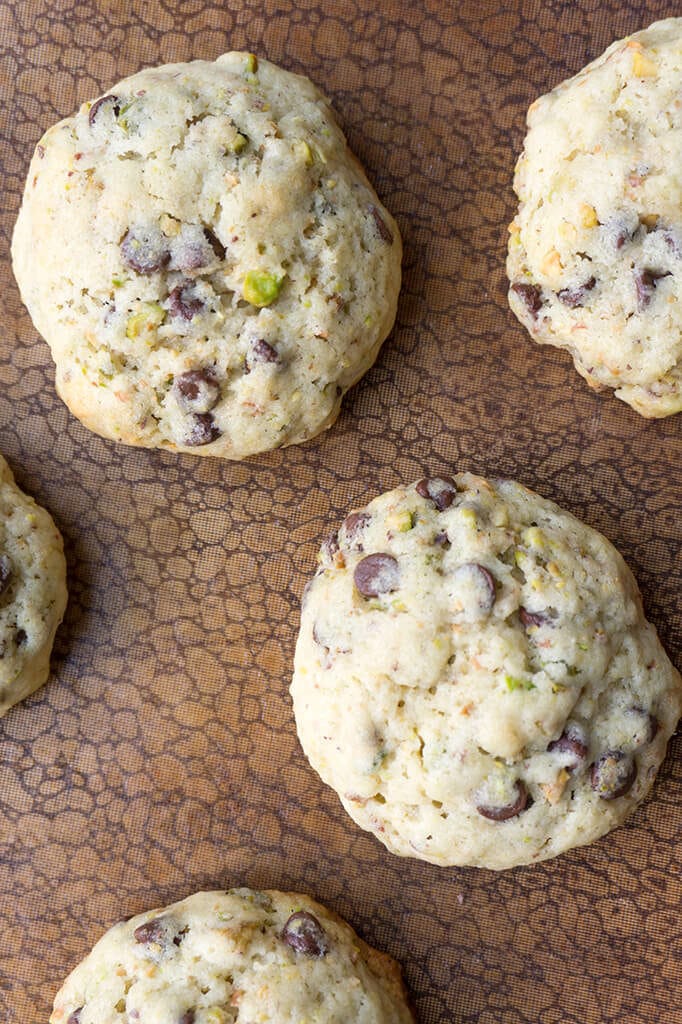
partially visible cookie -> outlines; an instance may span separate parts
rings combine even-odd
[[[393,852],[443,865],[472,865],[500,869],[545,859],[593,840],[620,824],[648,793],[682,710],[682,681],[644,616],[636,583],[620,555],[605,538],[557,506],[516,483],[461,474],[453,478],[426,479],[379,496],[365,508],[351,513],[322,547],[319,570],[305,592],[291,689],[299,737],[311,764],[340,797],[348,813]]]
[[[223,892],[201,892],[166,908],[146,913],[112,927],[68,978],[57,995],[49,1024],[120,1024],[121,1020],[146,1024],[316,1024],[414,1024],[396,962],[366,945],[341,919],[305,895],[241,888]]]
[[[308,439],[331,425],[339,413],[343,393],[369,369],[394,322],[401,276],[401,241],[396,223],[380,202],[348,145],[327,100],[311,82],[246,53],[227,53],[214,62],[198,61],[147,69],[114,85],[110,92],[50,129],[35,150],[12,243],[14,272],[35,325],[50,346],[56,365],[56,388],[73,413],[91,430],[124,443],[235,459]]]
[[[5,460],[0,455],[0,716],[43,684],[49,676],[49,660],[55,634],[66,607],[66,567],[61,536],[47,511],[19,489]]]
[[[513,183],[521,204],[510,230],[508,269],[511,308],[536,341],[568,350],[578,371],[594,388],[608,388],[645,417],[661,417],[682,411],[682,187],[677,169],[682,161],[682,69],[679,56],[682,45],[682,18],[670,18],[610,46],[605,53],[575,76],[532,104],[528,114],[528,132]]]

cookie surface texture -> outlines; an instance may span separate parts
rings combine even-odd
[[[167,908],[146,913],[112,927],[66,981],[56,998],[49,1024],[117,1024],[122,1018],[146,1024],[173,1022],[180,1024],[298,1024],[303,1021],[333,1024],[413,1024],[396,962],[368,946],[339,918],[305,895],[235,888],[227,892],[201,892]]]
[[[48,512],[19,489],[5,460],[0,455],[0,716],[43,684],[49,676],[49,660],[55,634],[67,606],[66,567],[61,536]]]
[[[530,106],[524,150],[517,164],[514,187],[521,204],[511,227],[507,267],[511,308],[536,341],[568,350],[578,371],[593,387],[610,389],[643,416],[662,417],[682,411],[682,187],[676,170],[682,158],[682,19],[668,19],[611,46],[600,58]]]
[[[304,597],[292,690],[298,733],[307,758],[360,826],[374,833],[392,852],[442,865],[469,865],[500,869],[545,859],[593,840],[620,824],[648,793],[682,709],[682,682],[644,616],[636,583],[620,555],[602,535],[518,483],[462,474],[397,488],[350,515],[322,547],[319,568]]]
[[[371,366],[394,321],[400,284],[401,242],[396,224],[377,197],[349,149],[327,101],[311,82],[246,53],[227,53],[213,63],[200,61],[145,70],[115,85],[110,92],[50,129],[35,150],[13,239],[13,266],[25,304],[55,358],[57,390],[73,413],[92,431],[125,443],[235,459],[310,438],[334,423],[345,391]]]

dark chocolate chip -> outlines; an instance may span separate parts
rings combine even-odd
[[[204,234],[207,241],[211,247],[216,257],[220,260],[224,260],[226,252],[226,249],[217,236],[210,228],[204,228]]]
[[[391,231],[385,222],[379,210],[374,204],[370,204],[369,211],[373,218],[378,234],[385,243],[392,245],[394,240],[393,235]]]
[[[273,346],[263,339],[257,339],[252,342],[246,357],[246,368],[247,372],[251,371],[256,364],[269,364],[276,363],[280,361],[278,352]]]
[[[104,107],[108,105],[112,105],[114,116],[118,117],[120,110],[120,102],[117,96],[111,94],[101,97],[95,101],[91,107],[88,116],[88,120],[91,127],[93,125]]]
[[[654,296],[658,281],[666,277],[671,276],[671,272],[662,272],[654,270],[650,268],[643,268],[635,271],[634,277],[637,295],[637,301],[639,312],[647,307]]]
[[[0,555],[0,595],[6,590],[9,585],[12,573],[12,564],[8,556],[4,555]]]
[[[627,709],[626,713],[633,722],[633,739],[638,746],[652,742],[660,728],[660,724],[657,718],[643,707],[635,705]]]
[[[568,727],[557,740],[551,742],[547,748],[549,752],[556,752],[569,758],[568,762],[563,765],[569,771],[573,771],[580,766],[587,756],[588,748],[583,735],[576,727]]]
[[[631,788],[636,778],[637,768],[633,758],[624,751],[616,749],[608,751],[601,755],[591,768],[591,786],[600,798],[607,800],[616,799],[625,795]]]
[[[159,917],[143,923],[134,930],[133,935],[136,942],[142,944],[157,944],[163,946],[168,945],[170,940],[170,932],[168,919],[164,917]]]
[[[185,1011],[179,1019],[178,1024],[194,1024],[196,1016],[196,1010],[191,1008]]]
[[[539,627],[546,624],[550,621],[549,616],[544,613],[538,612],[530,612],[523,607],[519,607],[519,617],[522,624],[526,629],[533,627]]]
[[[26,631],[22,628],[21,628],[16,631],[15,636],[15,642],[18,647],[23,646],[27,639],[27,635]]]
[[[454,480],[448,476],[443,478],[425,478],[417,482],[416,487],[417,493],[422,497],[433,502],[438,510],[442,511],[451,506],[457,493],[457,488]]]
[[[570,308],[575,308],[583,306],[587,295],[596,286],[596,279],[593,275],[581,285],[574,288],[568,288],[560,290],[557,294],[558,298],[562,303]]]
[[[466,585],[467,594],[475,596],[475,602],[481,612],[490,612],[496,600],[496,583],[494,577],[487,568],[477,563],[463,563],[455,569],[453,575]]]
[[[198,270],[209,265],[213,260],[214,255],[211,247],[202,241],[191,241],[180,245],[175,249],[173,257],[173,268],[176,268],[183,272],[187,273]]]
[[[81,1017],[81,1013],[84,1008],[83,1005],[72,1012],[67,1019],[66,1024],[80,1024]]]
[[[155,227],[137,227],[129,229],[121,243],[120,250],[123,263],[128,267],[138,273],[145,275],[149,275],[162,269],[170,261],[170,253],[167,240],[160,230]]]
[[[371,521],[372,517],[369,513],[360,511],[361,512],[353,512],[346,517],[342,523],[342,527],[346,544],[359,550],[363,550],[362,542],[362,535],[365,529]]]
[[[354,577],[355,585],[361,594],[367,598],[375,597],[397,590],[400,585],[400,569],[397,561],[393,556],[383,553],[375,553],[365,557],[355,566]]]
[[[291,915],[285,924],[282,933],[282,940],[295,951],[309,957],[320,958],[325,956],[329,949],[329,945],[326,934],[317,918],[305,911],[300,911]]]
[[[444,531],[439,531],[434,537],[433,543],[447,550],[451,547],[451,544],[448,537],[447,533]]]
[[[216,406],[220,395],[220,386],[211,369],[198,369],[185,372],[175,379],[174,388],[178,404],[188,412],[199,413],[207,413]]]
[[[193,294],[193,286],[192,282],[185,282],[176,286],[170,293],[168,297],[168,304],[172,316],[189,321],[198,313],[204,309],[204,303],[200,298]]]
[[[211,443],[221,436],[221,431],[215,423],[213,415],[209,412],[194,415],[191,428],[184,441],[185,445],[190,447],[201,446]]]
[[[514,799],[507,804],[502,806],[494,806],[479,804],[475,805],[478,813],[488,820],[497,821],[505,821],[517,816],[526,809],[529,804],[529,796],[528,791],[524,783],[520,779],[515,783],[514,792]]]
[[[532,317],[536,319],[539,312],[543,305],[542,292],[540,286],[518,282],[511,285],[511,290],[521,298]]]

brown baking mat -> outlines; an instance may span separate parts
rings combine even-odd
[[[648,423],[615,399],[591,394],[563,354],[533,346],[507,309],[504,269],[506,226],[513,212],[512,173],[529,102],[595,57],[614,39],[680,9],[676,4],[581,0],[562,3],[273,0],[266,2],[0,2],[2,213],[0,380],[0,445],[22,485],[51,510],[66,539],[71,599],[47,686],[0,721],[0,1020],[18,1024],[46,1022],[55,988],[114,920],[206,888],[243,884],[307,890],[345,916],[367,940],[401,960],[422,1024],[678,1024],[682,1018],[682,744],[675,738],[651,799],[613,836],[549,863],[503,873],[439,868],[393,857],[347,818],[335,797],[309,769],[297,744],[288,694],[300,596],[321,538],[351,507],[400,482],[461,468],[516,477],[604,531],[625,554],[640,581],[648,610],[678,665],[682,654],[680,479],[682,416]],[[44,128],[143,65],[217,55],[227,49],[248,49],[308,75],[332,97],[353,148],[400,224],[405,243],[405,279],[396,328],[371,373],[350,393],[336,428],[310,444],[236,464],[119,447],[87,433],[55,397],[50,353],[28,320],[10,273],[6,252],[30,155]]]

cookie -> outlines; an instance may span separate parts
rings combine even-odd
[[[199,61],[145,70],[115,85],[110,92],[50,129],[36,147],[12,244],[14,270],[24,302],[55,358],[57,390],[73,413],[94,432],[124,443],[235,459],[311,438],[336,420],[344,392],[371,366],[394,321],[401,274],[401,239],[396,224],[380,202],[351,152],[324,96],[307,80],[245,53],[227,53],[214,62]]]
[[[223,892],[201,892],[166,908],[146,913],[112,927],[69,977],[57,995],[49,1024],[118,1024],[123,1019],[141,1024],[282,1024],[286,1022],[332,1024],[413,1024],[396,962],[366,945],[342,920],[305,895],[241,888]]]
[[[61,536],[49,514],[19,489],[5,460],[0,455],[0,716],[43,684],[49,676],[49,661],[55,634],[67,606],[66,569]]]
[[[577,370],[594,388],[613,388],[617,396],[645,417],[662,417],[682,411],[682,190],[676,169],[682,158],[682,109],[679,100],[682,78],[679,56],[682,45],[682,19],[671,18],[614,44],[584,70],[532,104],[528,114],[528,132],[513,183],[521,205],[511,226],[507,267],[511,308],[535,341],[565,349],[572,355]]]
[[[546,859],[593,840],[620,824],[648,793],[682,709],[682,681],[643,614],[637,585],[620,555],[602,535],[516,482],[461,475],[423,480],[379,496],[364,509],[352,512],[321,548],[319,570],[305,592],[291,691],[300,741],[311,764],[338,795],[351,817],[397,854],[445,865],[470,865],[501,869]]]

